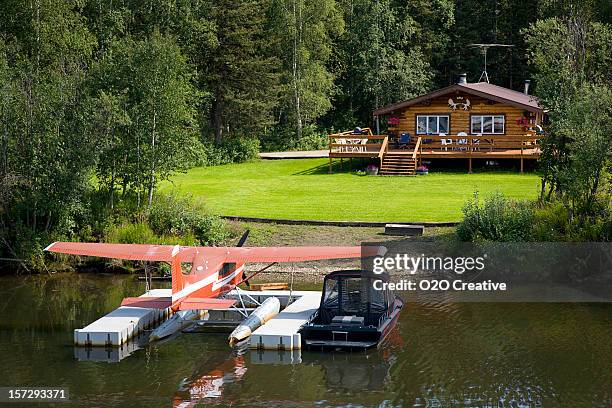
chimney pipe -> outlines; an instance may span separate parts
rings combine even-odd
[[[467,84],[467,74],[465,73],[461,74],[459,76],[458,84]]]
[[[527,80],[524,81],[524,94],[528,95],[529,94],[529,90],[530,84],[531,81],[527,79]]]

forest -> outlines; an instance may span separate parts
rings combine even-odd
[[[577,214],[588,214],[597,204],[600,190],[607,185],[612,72],[612,4],[606,0],[567,1],[563,0],[377,0],[3,0],[0,14],[0,256],[31,260],[34,265],[48,242],[57,239],[97,239],[120,219],[150,217],[149,223],[157,235],[189,233],[198,243],[214,242],[219,233],[215,219],[187,216],[171,225],[164,217],[175,208],[191,208],[194,204],[172,196],[156,200],[158,183],[191,167],[249,160],[261,150],[308,149],[324,147],[328,131],[372,125],[373,109],[454,83],[458,74],[466,71],[469,81],[476,81],[482,70],[482,56],[468,43],[507,43],[514,47],[489,51],[488,68],[492,83],[520,90],[525,79],[532,79],[533,89],[551,113],[549,148],[541,163],[543,199],[567,194],[566,207]],[[586,148],[576,148],[571,139],[577,132],[588,136]]]

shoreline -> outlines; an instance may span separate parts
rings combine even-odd
[[[250,222],[226,220],[226,225],[229,237],[219,244],[219,246],[235,246],[238,240],[247,229],[250,233],[245,246],[358,246],[365,242],[409,241],[426,242],[454,239],[454,227],[426,227],[423,236],[396,236],[384,234],[384,227],[376,226],[343,226],[321,225],[281,224],[262,222]],[[49,262],[41,270],[26,272],[21,268],[18,261],[0,266],[0,275],[23,275],[52,274],[66,272],[85,273],[136,274],[144,269],[143,265],[137,266],[131,261],[109,260],[63,255],[48,255]],[[297,271],[319,276],[323,276],[334,268],[338,269],[359,267],[359,263],[331,261],[313,261],[313,262],[277,265],[271,268],[267,274]],[[248,264],[249,270],[258,270],[266,264]],[[157,269],[158,265],[151,263],[151,267]],[[164,266],[160,270],[168,268]]]

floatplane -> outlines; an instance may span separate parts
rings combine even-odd
[[[246,318],[247,314],[241,295],[249,296],[247,291],[239,290],[239,285],[244,284],[248,286],[250,280],[273,265],[279,263],[352,258],[375,255],[364,254],[362,247],[356,246],[318,247],[314,246],[294,247],[243,247],[248,235],[248,230],[235,247],[226,247],[99,243],[55,242],[44,249],[49,252],[76,255],[139,261],[149,261],[168,262],[171,267],[171,296],[161,297],[130,297],[122,299],[121,306],[125,306],[165,310],[169,308],[179,317],[152,334],[153,340],[165,337],[183,328],[182,322],[199,318],[193,311],[227,310],[240,301],[243,307],[235,307]],[[267,267],[248,273],[244,268],[247,263],[267,263]],[[182,267],[184,263],[191,264],[190,270],[185,274]],[[238,294],[238,298],[228,296],[232,291]]]

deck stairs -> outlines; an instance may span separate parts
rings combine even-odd
[[[395,152],[389,151],[384,156],[379,174],[385,176],[411,176],[416,174],[417,160],[413,158],[412,154],[406,154],[409,152]]]

